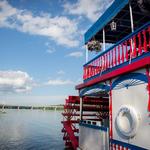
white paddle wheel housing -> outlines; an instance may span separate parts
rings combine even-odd
[[[150,131],[150,118],[148,110],[149,97],[148,88],[146,69],[143,69],[136,71],[123,76],[120,76],[112,80],[112,117],[113,139],[127,143],[135,145],[148,149],[150,149],[149,135]]]

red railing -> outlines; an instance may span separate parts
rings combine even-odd
[[[86,80],[97,75],[102,75],[104,71],[117,66],[126,62],[132,63],[132,59],[136,58],[150,51],[150,22],[149,22],[137,30],[133,33],[129,35],[122,40],[117,43],[106,51],[102,53],[98,56],[90,61],[86,64],[85,63],[84,68],[83,79]]]
[[[113,150],[143,150],[141,149],[145,150],[143,149],[147,150],[146,149],[135,145],[133,145],[130,143],[125,143],[121,141],[113,140],[115,139],[111,139],[109,140],[110,146],[110,148],[108,149]]]

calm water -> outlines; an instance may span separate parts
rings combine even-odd
[[[61,112],[36,110],[5,110],[8,112],[5,114],[1,114],[0,112],[0,150],[63,150],[64,146],[63,144],[61,130],[62,126],[60,122],[61,122],[62,116],[61,117]]]

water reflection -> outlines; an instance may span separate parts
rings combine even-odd
[[[61,112],[36,110],[7,110],[7,113],[3,114],[0,114],[0,150],[63,150],[64,145],[63,144],[61,130],[62,127],[60,123],[61,121]]]

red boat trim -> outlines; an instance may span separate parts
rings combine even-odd
[[[96,84],[96,83],[104,81],[115,77],[129,72],[134,71],[136,70],[144,67],[150,65],[150,56],[145,56],[147,57],[144,57],[137,61],[127,65],[121,68],[119,68],[108,73],[98,77],[85,83],[80,84],[76,86],[76,90],[77,88],[78,90],[83,88],[86,87]]]
[[[109,108],[110,106],[109,111],[109,113],[110,117],[109,115],[110,119],[109,117],[110,121],[110,128],[109,135],[111,140],[113,137],[113,129],[112,125],[113,127],[112,118],[112,81],[110,79],[110,88],[111,86],[110,91],[110,101]]]
[[[120,141],[114,139],[110,139],[110,141],[111,145],[115,145],[114,144],[119,146],[122,147],[123,150],[126,150],[124,149],[129,150],[127,149],[136,150],[148,150],[146,149],[145,148],[134,145]]]
[[[149,67],[146,68],[146,73],[148,80],[148,88],[147,86],[148,92],[148,97],[149,95],[148,104],[148,112],[150,112],[150,76]]]

